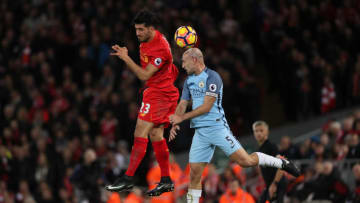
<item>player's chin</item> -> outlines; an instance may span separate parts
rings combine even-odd
[[[138,41],[141,42],[141,43],[147,41],[145,39],[138,37]]]

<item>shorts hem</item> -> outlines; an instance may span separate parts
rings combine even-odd
[[[148,122],[153,123],[155,128],[156,127],[157,127],[161,125],[164,125],[163,128],[168,128],[170,124],[170,122],[163,122],[159,123],[159,122],[150,121],[144,118],[138,117],[138,119]]]
[[[202,159],[202,161],[190,160],[189,159],[189,163],[210,163],[211,161],[212,160],[207,161],[203,161]]]

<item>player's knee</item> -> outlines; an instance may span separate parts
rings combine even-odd
[[[139,120],[141,119],[138,119],[136,125],[134,135],[134,137],[139,137],[148,138],[148,136],[151,132],[153,127],[153,124],[145,121]]]
[[[164,138],[163,135],[163,129],[161,128],[155,128],[151,130],[149,134],[150,135],[150,139],[153,141],[159,141],[163,139]]]
[[[150,136],[151,137],[156,137],[157,135],[157,134],[153,129],[152,132],[151,130],[149,134]]]

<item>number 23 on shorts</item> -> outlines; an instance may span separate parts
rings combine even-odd
[[[149,112],[150,108],[150,104],[149,103],[145,103],[143,101],[139,112],[142,114],[147,114]]]

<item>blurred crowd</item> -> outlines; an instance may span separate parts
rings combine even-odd
[[[346,0],[342,1],[330,0],[314,1],[298,0],[296,1],[264,1],[259,7],[258,15],[262,22],[259,31],[266,65],[271,82],[270,90],[277,90],[280,94],[287,118],[291,120],[303,120],[311,116],[320,114],[359,103],[360,95],[359,81],[360,65],[360,41],[358,37],[360,33],[360,2],[356,0]]]
[[[48,203],[57,202],[118,202],[129,198],[128,202],[156,201],[142,196],[143,191],[158,181],[158,168],[150,151],[137,172],[137,188],[131,193],[123,196],[105,192],[102,188],[104,184],[111,182],[126,169],[136,120],[142,84],[118,59],[109,56],[111,45],[116,43],[127,47],[132,58],[138,61],[138,44],[131,21],[137,11],[145,7],[159,11],[162,21],[160,29],[172,44],[173,33],[179,25],[193,25],[199,36],[199,46],[205,52],[206,64],[219,72],[223,79],[225,92],[223,104],[234,134],[239,135],[260,117],[261,101],[264,94],[264,86],[260,85],[257,64],[264,60],[263,65],[268,68],[271,90],[279,91],[284,101],[285,111],[289,119],[296,120],[358,103],[360,96],[360,61],[358,37],[360,30],[359,2],[355,0],[333,1],[327,0],[311,3],[305,0],[293,1],[245,1],[211,0],[204,3],[198,0],[171,1],[115,0],[66,0],[62,1],[40,0],[1,0],[0,6],[0,202]],[[342,123],[332,122],[320,137],[307,141],[298,148],[289,144],[290,148],[284,155],[290,158],[311,158],[319,161],[328,159],[339,160],[346,157],[359,158],[358,133],[348,134],[350,128],[358,122],[355,115]],[[247,198],[249,202],[257,198],[264,185],[260,178],[253,187],[244,186],[248,176],[257,176],[231,164],[220,174],[211,164],[204,177],[205,201],[229,202],[229,198]],[[158,201],[171,202],[184,196],[188,180],[188,168],[181,169],[173,158],[171,170],[177,185],[177,191]],[[183,137],[170,144],[170,149],[175,152],[187,150],[191,139],[187,124],[182,127]],[[180,68],[181,50],[173,46],[174,62]],[[177,85],[181,89],[186,74],[181,70]],[[360,183],[359,166],[354,166],[354,173]],[[254,11],[246,12],[246,2]],[[308,173],[319,174],[318,167]],[[290,138],[284,138],[283,143],[290,143]]]
[[[359,202],[360,200],[360,124],[360,110],[356,110],[350,115],[341,120],[330,120],[322,125],[322,132],[318,135],[313,136],[298,144],[293,144],[288,136],[283,136],[278,146],[280,154],[290,159],[294,159],[299,160],[303,174],[299,178],[291,180],[288,186],[288,196],[293,198],[292,202],[299,201],[304,201],[309,199],[320,200],[328,200],[332,202]]]
[[[104,184],[111,182],[126,169],[136,120],[142,84],[117,58],[109,56],[111,45],[116,44],[127,47],[131,57],[138,61],[138,44],[131,21],[137,11],[145,7],[159,11],[162,21],[160,30],[170,39],[178,26],[186,24],[193,24],[201,37],[201,45],[206,52],[209,67],[215,67],[223,76],[225,85],[230,89],[234,84],[239,88],[233,88],[233,96],[249,98],[240,104],[229,97],[223,100],[227,109],[234,109],[229,117],[234,126],[242,126],[244,116],[257,118],[259,112],[257,106],[250,106],[259,102],[259,92],[253,76],[247,72],[247,67],[254,66],[255,58],[253,48],[244,35],[238,33],[239,25],[228,1],[210,3],[204,7],[197,2],[183,1],[177,3],[156,1],[75,0],[55,1],[48,0],[16,1],[5,0],[0,2],[0,105],[1,109],[0,120],[0,158],[0,202],[101,202],[107,199],[107,194],[101,189]],[[143,178],[153,162],[148,154],[139,169],[137,185],[147,188],[148,182]],[[172,151],[187,150],[192,136],[186,136],[171,146]],[[181,50],[174,49],[174,58],[179,68]],[[232,39],[237,43],[226,43],[216,40],[222,36]],[[182,72],[177,83],[180,88],[186,73]],[[183,126],[183,134],[191,135],[187,126]],[[194,11],[201,18],[195,19]],[[214,30],[207,34],[206,30]],[[178,9],[186,7],[190,9]]]

